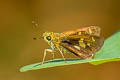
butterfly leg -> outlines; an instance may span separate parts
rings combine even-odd
[[[62,57],[66,63],[66,60],[61,49],[58,47],[56,48],[61,52],[59,53],[63,56]]]
[[[52,54],[53,56],[52,56],[54,60],[54,53],[53,51]]]
[[[46,49],[45,48],[44,53],[43,59],[41,65],[43,64],[46,56],[47,52],[51,52],[53,55],[53,59],[54,57],[54,53],[52,49]]]

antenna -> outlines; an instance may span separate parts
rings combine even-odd
[[[34,21],[32,21],[32,25],[33,23],[34,27],[38,27],[38,23],[37,23]]]
[[[32,23],[35,29],[36,28],[39,26],[37,22],[33,20]],[[33,40],[37,40],[42,38],[34,37],[33,36]],[[37,34],[36,33],[36,35],[37,35]]]

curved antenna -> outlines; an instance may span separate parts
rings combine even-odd
[[[36,23],[33,19],[32,24],[35,26],[33,27],[38,27],[38,23]]]
[[[41,39],[43,38],[39,38],[35,37],[32,39],[35,40]]]
[[[36,28],[40,25],[35,21],[33,20],[32,23],[34,28]],[[33,41],[34,40],[42,39],[42,37],[33,37]],[[34,34],[37,35],[39,34]]]

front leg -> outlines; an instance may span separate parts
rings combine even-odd
[[[41,65],[43,64],[45,59],[46,55],[47,52],[51,52],[53,55],[53,59],[54,57],[54,53],[52,49],[46,49],[45,48],[44,53],[43,59]]]

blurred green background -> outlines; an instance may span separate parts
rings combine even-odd
[[[96,66],[86,63],[88,64],[79,64],[75,65],[58,67],[39,70],[34,71],[30,71],[23,73],[19,72],[19,68],[25,65],[31,64],[34,63],[39,62],[42,60],[43,54],[44,49],[49,47],[45,41],[41,40],[34,40],[31,38],[36,37],[41,37],[42,33],[46,31],[60,32],[64,32],[64,31],[73,29],[77,29],[81,27],[89,26],[93,25],[97,26],[101,26],[102,30],[102,35],[105,39],[120,29],[120,1],[118,0],[0,0],[0,80],[69,80],[102,80],[119,80],[120,78],[120,62],[112,62],[103,64]],[[32,23],[32,20],[39,24],[36,28]],[[53,57],[49,54],[48,53],[46,60],[51,58]],[[56,54],[57,58],[62,56]]]

